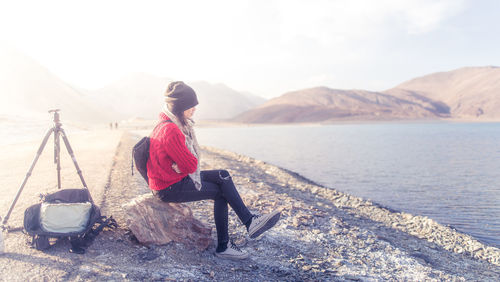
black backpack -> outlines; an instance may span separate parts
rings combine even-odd
[[[147,173],[147,163],[149,158],[150,146],[150,136],[145,136],[133,147],[132,152],[132,162],[131,166],[132,170],[132,176],[134,172],[133,168],[135,163],[136,168],[148,184],[149,184]],[[157,124],[153,130],[154,131],[161,123],[168,122],[173,122],[170,120],[164,120]]]
[[[87,188],[78,188],[76,189],[65,189],[52,193],[44,195],[40,203],[31,206],[25,210],[24,217],[24,228],[27,233],[32,236],[32,245],[39,250],[44,250],[51,246],[49,238],[68,238],[71,244],[70,252],[83,254],[85,250],[84,248],[91,244],[94,239],[105,227],[112,228],[116,228],[118,223],[111,217],[102,216],[99,208],[93,201]],[[61,204],[70,205],[73,203],[85,203],[90,204],[90,209],[86,226],[83,230],[72,232],[51,232],[43,229],[41,221],[41,209],[43,203],[52,204]]]

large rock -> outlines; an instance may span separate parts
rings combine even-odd
[[[165,203],[150,194],[145,194],[135,198],[131,201],[123,206],[125,210],[127,218],[127,225],[139,241],[144,244],[155,244],[159,245],[166,244],[172,241],[178,242],[195,247],[199,250],[206,250],[212,241],[211,234],[211,229],[198,220],[193,217],[191,209],[187,205],[178,203]]]

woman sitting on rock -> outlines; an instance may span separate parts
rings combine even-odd
[[[160,115],[160,123],[151,134],[150,157],[147,164],[149,184],[153,194],[165,202],[186,202],[210,199],[214,201],[214,216],[217,233],[218,244],[216,250],[216,255],[223,258],[238,259],[244,259],[248,257],[248,253],[240,249],[229,240],[228,227],[228,203],[248,230],[249,238],[255,238],[275,225],[280,217],[280,212],[274,211],[265,215],[253,215],[246,207],[237,191],[229,173],[225,170],[200,171],[200,149],[195,136],[192,117],[195,111],[195,107],[198,103],[195,91],[183,82],[177,81],[169,84],[165,93],[166,99],[163,111]]]

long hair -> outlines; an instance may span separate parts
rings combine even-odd
[[[171,113],[173,113],[181,124],[184,126],[188,125],[187,124],[187,121],[184,115],[184,111],[177,106],[174,99],[174,101],[169,101],[167,102],[167,106]]]

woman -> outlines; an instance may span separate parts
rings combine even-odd
[[[280,216],[280,212],[274,211],[268,214],[259,216],[251,214],[243,202],[228,172],[223,170],[200,171],[200,149],[193,128],[194,123],[192,119],[198,101],[194,90],[183,82],[177,81],[169,84],[165,93],[166,99],[163,111],[160,115],[160,122],[151,135],[150,142],[150,157],[147,164],[149,185],[154,195],[166,202],[186,202],[210,199],[214,201],[214,215],[218,241],[216,252],[217,257],[236,259],[244,259],[248,257],[248,253],[240,249],[229,240],[228,227],[228,203],[248,230],[249,238],[255,238],[276,224]]]

